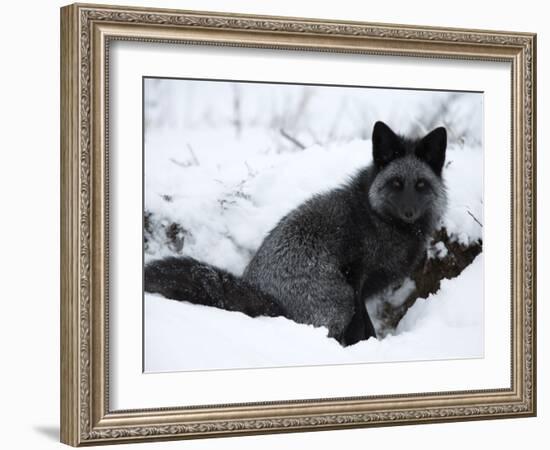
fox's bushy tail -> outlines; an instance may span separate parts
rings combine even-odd
[[[220,308],[225,310],[242,312],[252,317],[263,316],[277,316],[284,315],[283,308],[275,302],[273,298],[238,277],[223,270],[187,257],[170,257],[148,263],[145,267],[144,274],[144,287],[146,292],[160,294],[166,298]]]

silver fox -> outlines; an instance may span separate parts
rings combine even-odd
[[[411,274],[425,254],[427,245],[445,210],[447,199],[445,184],[442,178],[447,142],[446,130],[442,127],[435,129],[419,140],[396,135],[384,122],[377,122],[373,127],[372,142],[373,162],[340,187],[314,196],[283,217],[267,236],[240,277],[188,257],[163,259],[149,263],[145,268],[145,290],[176,300],[181,300],[243,312],[251,316],[284,316],[297,322],[327,327],[329,336],[335,338],[344,346],[377,336],[365,306],[367,299],[397,281]]]

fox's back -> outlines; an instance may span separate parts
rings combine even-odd
[[[340,188],[314,197],[287,214],[267,236],[246,269],[244,275],[248,281],[261,286],[269,282],[268,278],[277,278],[296,275],[297,273],[312,274],[316,271],[333,270],[343,265],[346,251],[356,249],[359,230],[353,228],[349,195]]]

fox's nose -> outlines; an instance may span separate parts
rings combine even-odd
[[[414,220],[416,215],[415,211],[411,209],[408,209],[404,211],[403,215],[405,219],[410,221]]]

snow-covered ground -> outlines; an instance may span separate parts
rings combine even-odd
[[[439,292],[425,300],[420,298],[409,310],[394,333],[380,340],[370,339],[345,348],[327,336],[327,328],[298,324],[282,317],[272,318],[265,317],[251,318],[241,313],[225,311],[215,308],[168,300],[156,295],[145,294],[146,335],[145,344],[145,370],[149,372],[215,369],[227,368],[276,367],[287,366],[444,359],[483,357],[483,302],[481,296],[483,284],[483,259],[480,254],[473,263],[457,278],[443,281]]]
[[[441,124],[450,132],[445,175],[450,205],[442,224],[453,239],[465,244],[482,239],[483,204],[482,95],[419,91],[316,87],[147,80],[145,92],[145,211],[151,215],[145,261],[181,253],[240,274],[266,235],[281,217],[313,194],[337,186],[371,161],[370,133],[375,120],[384,120],[397,132],[420,135]],[[383,339],[364,342],[345,348],[326,336],[326,329],[297,324],[284,318],[256,318],[150,295],[145,295],[145,367],[147,371],[182,370],[450,358],[482,357],[483,349],[482,254],[459,277],[443,282],[440,291],[426,300],[418,300],[398,326]],[[433,248],[433,257],[443,256],[444,248]],[[376,321],[375,301],[369,307]],[[174,233],[181,245],[174,246]]]

